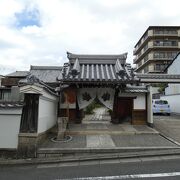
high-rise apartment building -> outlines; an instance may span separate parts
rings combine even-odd
[[[180,50],[180,26],[150,26],[145,32],[134,47],[133,55],[135,55],[135,59],[133,61],[135,65],[136,63],[136,72],[139,73],[162,73],[167,66],[172,60]]]

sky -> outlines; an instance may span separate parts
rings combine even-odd
[[[4,75],[17,70],[29,70],[31,65],[45,65],[59,66],[68,61],[66,55],[66,51],[79,54],[119,54],[128,52],[127,62],[132,64],[133,60],[133,50],[134,46],[147,28],[154,25],[175,25],[180,26],[180,13],[179,9],[180,5],[180,0],[0,0],[0,74]]]

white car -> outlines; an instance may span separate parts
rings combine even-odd
[[[158,100],[153,100],[152,102],[153,108],[152,106],[153,112],[153,114],[161,114],[159,113],[164,114],[170,115],[171,111],[170,110],[170,105],[169,105],[167,100],[162,100],[156,99]]]

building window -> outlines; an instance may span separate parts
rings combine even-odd
[[[154,70],[157,71],[164,71],[164,70],[167,66],[169,64],[155,64],[154,66]]]
[[[147,54],[144,58],[144,62],[146,62],[148,60],[148,56]]]
[[[144,69],[144,73],[148,73],[149,71],[149,67],[147,65]]]
[[[141,61],[138,63],[138,67],[140,67],[142,65],[142,61]]]
[[[142,53],[141,52],[137,55],[138,59],[140,57]]]
[[[144,47],[144,52],[148,49],[148,45],[147,43]]]
[[[143,38],[144,42],[146,40],[148,36],[148,32],[146,32]]]
[[[11,90],[9,89],[0,89],[0,101],[9,101],[11,97]]]

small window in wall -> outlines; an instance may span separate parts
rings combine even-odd
[[[154,70],[157,71],[164,71],[164,70],[167,66],[169,64],[164,64],[166,63],[162,64],[155,64],[154,66]]]
[[[3,101],[9,101],[11,96],[11,90],[9,89],[1,89],[0,92],[0,100]]]

